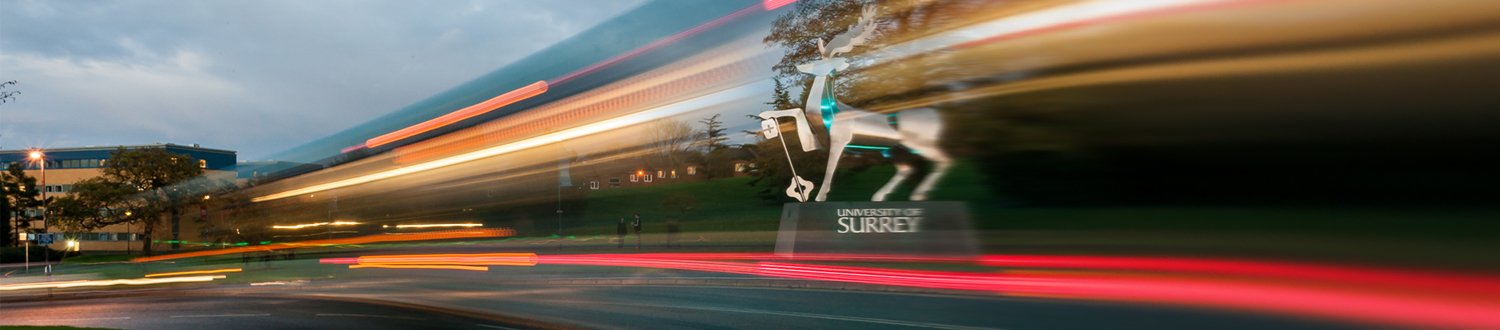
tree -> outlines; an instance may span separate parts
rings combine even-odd
[[[0,173],[0,192],[4,193],[3,200],[0,200],[0,220],[4,220],[0,227],[5,235],[0,238],[0,246],[9,246],[14,244],[13,240],[18,232],[29,229],[30,221],[33,217],[23,211],[41,207],[40,191],[36,188],[37,179],[25,174],[23,165],[19,163],[11,163],[4,173]],[[14,220],[16,226],[11,226]]]
[[[649,139],[649,145],[652,150],[655,165],[670,167],[677,167],[687,157],[696,142],[697,134],[690,125],[682,121],[667,119],[662,119],[645,126],[646,132],[645,136]]]
[[[718,120],[719,114],[715,114],[700,121],[704,126],[704,130],[699,135],[702,139],[701,143],[704,147],[706,152],[704,159],[705,170],[705,177],[711,179],[725,171],[721,168],[723,163],[724,151],[729,146],[724,143],[728,140],[722,122]]]
[[[712,152],[722,150],[729,146],[724,143],[728,140],[722,122],[718,120],[719,114],[705,118],[700,121],[705,127],[702,134],[702,142],[708,152]]]
[[[15,100],[16,96],[21,92],[12,90],[7,91],[6,89],[9,88],[17,84],[17,81],[11,80],[13,81],[0,82],[0,104],[11,102]]]
[[[81,181],[74,186],[75,192],[65,201],[59,201],[62,208],[57,214],[70,228],[91,229],[121,223],[139,224],[144,235],[142,252],[151,255],[151,238],[163,214],[169,214],[174,221],[180,221],[181,209],[202,196],[205,190],[201,184],[188,181],[203,175],[203,170],[191,156],[172,153],[160,148],[145,148],[130,150],[122,148],[113,153],[103,169],[101,176]]]

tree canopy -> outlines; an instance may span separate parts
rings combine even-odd
[[[90,230],[121,223],[139,224],[144,235],[142,251],[149,255],[151,251],[150,239],[163,214],[179,215],[182,207],[207,190],[206,185],[191,181],[203,175],[203,170],[191,156],[172,153],[160,148],[122,149],[114,152],[105,163],[101,176],[87,179],[75,183],[72,194],[59,198],[52,206],[61,226],[76,230]]]

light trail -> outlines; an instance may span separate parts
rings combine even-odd
[[[1275,313],[1416,327],[1490,328],[1500,326],[1500,300],[1488,291],[1500,284],[1495,277],[1284,262],[1201,258],[989,255],[978,258],[931,258],[898,256],[830,254],[797,255],[796,260],[841,261],[961,262],[991,266],[1041,268],[1083,268],[1090,272],[962,272],[817,265],[762,261],[791,259],[767,253],[650,253],[642,254],[601,254],[537,256],[539,264],[578,265],[672,269],[865,284],[985,292],[1003,295],[1086,300],[1166,304]]]
[[[313,240],[296,243],[284,243],[189,252],[156,256],[134,258],[131,262],[147,262],[165,260],[256,252],[263,252],[286,249],[332,245],[361,244],[384,242],[474,238],[490,238],[514,236],[515,230],[507,228],[496,229],[470,229],[415,233],[394,233],[335,239]]]
[[[186,271],[162,273],[146,274],[148,275],[143,276],[147,278],[158,277],[177,276],[182,275],[194,275],[209,274],[224,273],[241,272],[242,268],[225,268],[221,269],[206,270],[190,271]]]
[[[796,1],[797,0],[777,0],[773,1],[766,1],[761,4],[749,6],[726,15],[675,34],[657,40],[627,52],[549,80],[556,84],[561,84],[571,80],[597,71],[601,69],[638,56],[650,51],[708,30],[753,12],[762,11],[769,11]]]
[[[549,84],[545,81],[538,81],[531,84],[505,93],[485,101],[463,108],[433,119],[373,138],[367,140],[364,146],[370,148],[376,147],[407,138],[486,113],[505,106],[545,93],[548,89]]]
[[[213,280],[227,278],[223,275],[208,275],[204,276],[192,276],[160,278],[124,279],[104,280],[88,280],[56,282],[27,283],[0,285],[0,291],[22,290],[27,289],[58,288],[85,287],[123,285],[141,285],[171,283],[196,282],[208,282]]]
[[[401,269],[430,269],[453,270],[484,271],[488,271],[490,267],[480,266],[448,265],[416,265],[394,264],[354,264],[347,267],[351,269],[372,268]]]
[[[510,266],[533,266],[537,264],[538,260],[536,253],[486,253],[484,254],[426,254],[404,255],[362,256],[355,259],[356,264],[403,264],[407,265],[432,264],[477,265]]]
[[[397,225],[394,227],[403,229],[408,228],[432,228],[455,227],[482,227],[484,224],[470,223],[456,223],[454,224],[419,224]]]
[[[747,84],[729,89],[660,107],[514,142],[414,165],[281,192],[252,198],[252,202],[262,202],[356,185],[444,167],[524,150],[607,131],[643,124],[659,118],[668,117],[722,104],[760,96],[770,91],[764,84]]]
[[[273,225],[272,228],[275,229],[298,229],[311,227],[326,226],[342,226],[357,225],[362,223],[347,221],[337,221],[333,222],[324,222],[304,224],[292,225]]]

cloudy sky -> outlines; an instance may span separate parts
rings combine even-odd
[[[155,143],[199,144],[208,147],[237,150],[241,160],[255,160],[360,123],[389,112],[493,70],[639,5],[641,0],[500,1],[264,1],[50,1],[0,0],[0,81],[17,80],[18,99],[0,106],[0,149]]]

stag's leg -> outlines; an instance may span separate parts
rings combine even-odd
[[[885,201],[888,194],[908,178],[913,171],[913,165],[903,162],[895,164],[897,170],[895,174],[888,183],[878,190],[872,198],[872,201]]]
[[[833,179],[836,173],[839,161],[848,142],[846,138],[844,141],[835,141],[830,147],[829,156],[825,176],[821,184],[822,185],[815,200],[819,202],[826,201],[827,195],[832,188]]]
[[[933,170],[920,182],[911,195],[911,200],[927,200],[927,195],[950,167],[952,162],[951,158],[947,156],[939,146],[939,139],[942,125],[941,120],[936,110],[925,108],[902,111],[898,116],[902,138],[902,144],[934,163]]]
[[[929,150],[920,150],[925,157],[934,162],[933,170],[924,178],[912,193],[911,199],[915,201],[927,200],[927,195],[949,168],[951,165],[951,159],[947,156],[939,149],[935,147]]]

